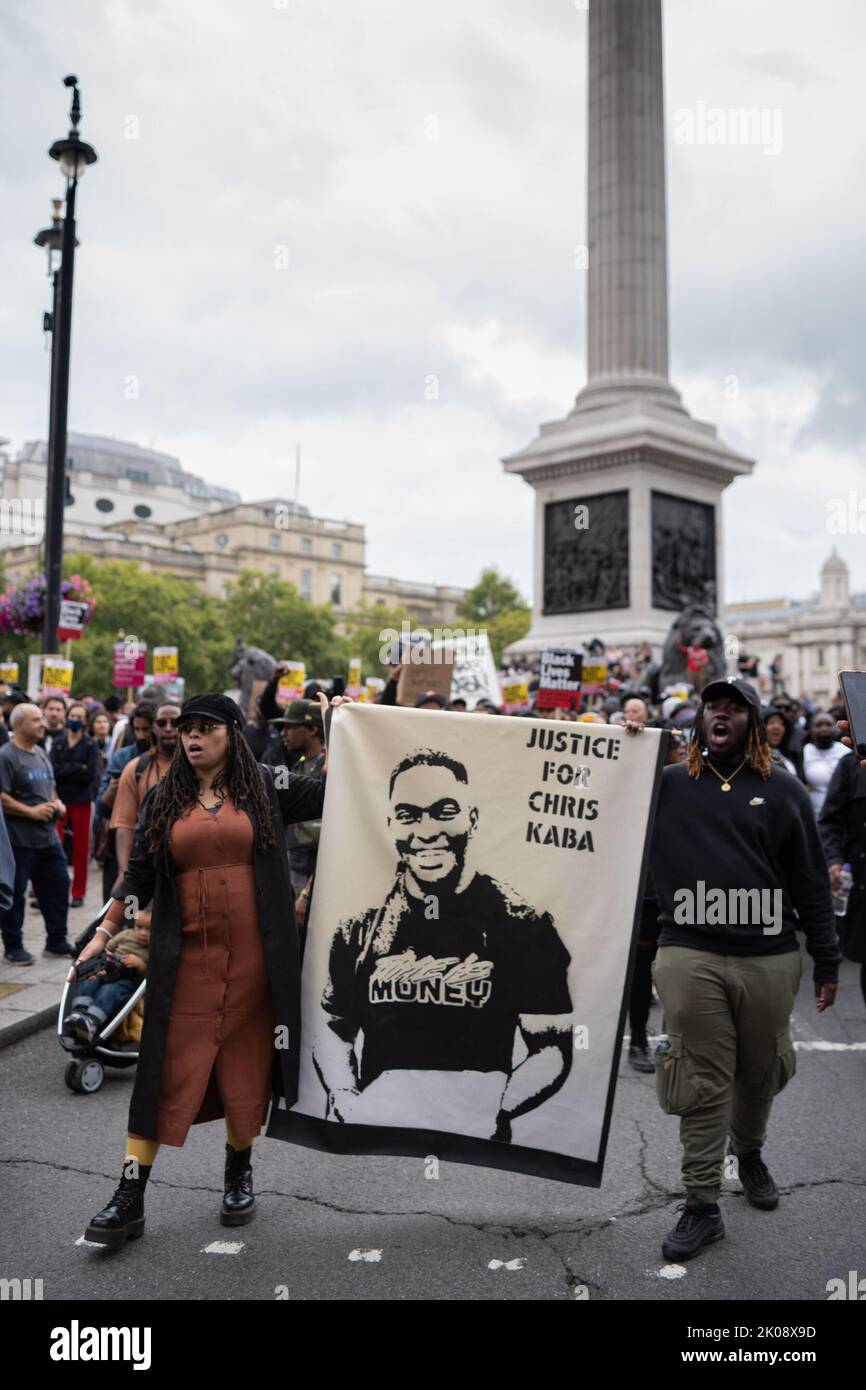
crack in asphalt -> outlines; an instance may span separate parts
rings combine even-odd
[[[506,1234],[516,1240],[534,1238],[545,1244],[560,1237],[579,1237],[582,1241],[616,1223],[645,1216],[667,1208],[682,1192],[666,1190],[649,1178],[642,1169],[642,1176],[655,1193],[639,1204],[624,1208],[610,1215],[581,1218],[572,1223],[546,1226],[491,1220],[481,1221],[429,1209],[401,1210],[351,1207],[315,1195],[270,1188],[256,1189],[256,1199],[272,1196],[308,1204],[339,1215],[387,1218],[409,1217],[438,1219],[458,1228],[468,1228],[480,1233]],[[0,1158],[0,1167],[19,1165],[43,1167],[60,1172],[69,1172],[116,1182],[116,1174],[38,1158],[9,1156]],[[801,1190],[835,1186],[857,1188],[866,1187],[866,1180],[850,1176],[796,1182],[778,1187],[782,1195]],[[222,1185],[184,1183],[151,1176],[149,1189],[157,1185],[184,1192],[205,1192],[221,1195]],[[588,1280],[577,1275],[562,1252],[551,1246],[553,1252],[563,1268],[568,1292],[580,1285],[603,1292]],[[722,1190],[726,1196],[744,1197],[743,1192],[726,1188]],[[643,1147],[647,1142],[639,1127]],[[641,1163],[645,1158],[642,1147]]]

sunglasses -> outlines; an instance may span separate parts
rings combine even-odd
[[[185,724],[179,732],[186,734],[197,732],[204,735],[208,735],[225,726],[217,722],[204,721],[204,722],[193,724]]]
[[[179,719],[176,717],[174,718],[159,718],[155,720],[156,726],[160,728],[171,727],[177,727],[179,723]]]

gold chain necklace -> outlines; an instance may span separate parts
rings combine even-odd
[[[746,764],[749,761],[747,757],[734,772],[729,777],[725,777],[715,769],[708,759],[706,764],[722,782],[721,792],[729,792],[731,789],[731,781]]]

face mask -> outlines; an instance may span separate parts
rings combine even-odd
[[[73,718],[67,720],[67,728],[73,732],[78,731],[83,727],[83,720]]]

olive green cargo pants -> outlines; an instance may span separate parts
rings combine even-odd
[[[652,973],[664,1010],[671,1050],[656,1057],[656,1080],[659,1102],[665,1112],[681,1116],[680,1135],[683,1151],[683,1179],[688,1195],[714,1203],[720,1192],[727,1137],[736,1156],[762,1148],[773,1099],[795,1074],[796,1063],[789,1023],[803,968],[799,951],[768,956],[738,956],[667,945],[657,951]]]

